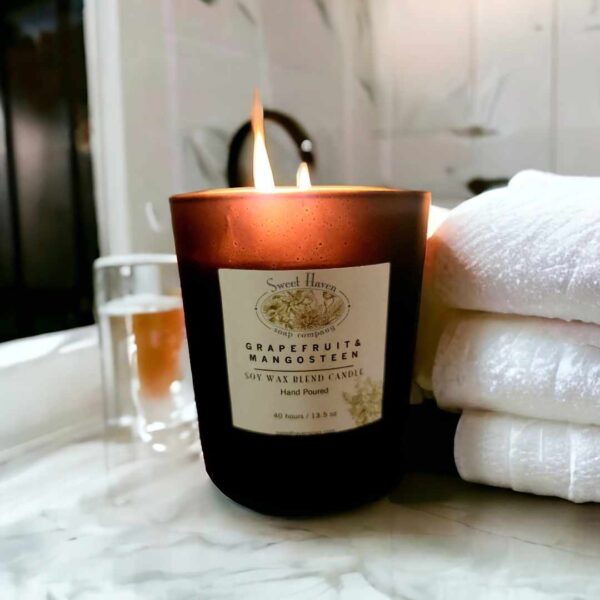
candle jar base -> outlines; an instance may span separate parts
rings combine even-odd
[[[400,449],[396,448],[382,448],[381,444],[373,443],[374,439],[381,436],[375,431],[362,431],[359,437],[352,433],[321,436],[315,448],[315,439],[295,440],[282,450],[279,440],[270,439],[247,441],[243,445],[251,460],[228,460],[219,455],[213,457],[210,453],[204,456],[209,477],[222,493],[237,503],[261,513],[274,516],[305,517],[323,515],[352,509],[385,496],[398,484],[402,476]],[[395,457],[389,463],[380,461],[382,455]],[[370,447],[361,446],[368,440]],[[235,453],[228,453],[232,458]]]
[[[345,495],[338,490],[316,497],[305,494],[297,494],[295,490],[280,490],[275,494],[271,494],[266,498],[242,491],[234,487],[230,489],[211,477],[213,483],[221,493],[238,504],[262,514],[270,516],[299,518],[323,516],[355,509],[380,499],[390,493],[402,479],[400,474],[393,481],[381,483],[377,486],[370,485],[364,489],[363,493],[357,495],[355,491],[349,496]]]

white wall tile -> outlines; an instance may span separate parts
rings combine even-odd
[[[330,0],[279,1],[267,0],[259,0],[265,50],[269,63],[280,67],[313,72],[323,71],[329,73],[336,68],[337,58],[336,49],[336,28]]]
[[[166,43],[161,0],[130,0],[119,3],[122,62],[122,95],[127,163],[127,188],[132,250],[141,251],[172,252],[173,244],[168,203],[168,196],[174,191],[175,179],[171,142],[170,99],[171,89],[168,74],[168,47]],[[148,210],[154,213],[154,218],[149,220]],[[158,222],[159,228],[152,227]]]
[[[229,54],[218,48],[181,38],[176,47],[177,67],[177,88],[173,90],[176,100],[179,134],[184,133],[191,127],[202,125],[210,125],[228,129],[231,133],[249,115],[253,90],[261,80],[259,61],[252,57]]]
[[[585,0],[571,0],[567,2],[558,2],[557,23],[556,89],[557,154],[556,159],[556,168],[560,173],[595,175],[600,175],[600,4]]]
[[[265,106],[286,112],[299,121],[313,137],[318,162],[312,178],[321,183],[368,183],[431,189],[437,198],[468,198],[467,182],[474,177],[505,178],[524,168],[554,169],[567,173],[600,174],[600,4],[585,0],[342,0],[218,0],[129,0],[120,4],[123,71],[123,95],[132,245],[136,250],[167,250],[172,247],[166,198],[170,192],[224,184],[228,142],[238,126],[248,118],[253,87],[261,88]],[[274,161],[285,183],[292,177],[297,156],[281,132],[269,128]],[[165,230],[153,232],[144,213],[151,200]]]
[[[400,187],[413,187],[430,189],[441,195],[466,196],[462,173],[470,162],[469,142],[452,132],[470,126],[471,120],[472,83],[471,71],[473,40],[471,35],[473,14],[472,3],[468,0],[441,3],[434,0],[406,0],[396,3],[390,17],[396,34],[394,52],[390,66],[396,73],[394,118],[391,130],[387,134],[394,138],[390,184]]]
[[[392,62],[397,73],[397,104],[391,134],[395,139],[395,184],[428,187],[439,195],[468,197],[467,182],[474,177],[494,178],[509,177],[523,168],[551,169],[554,134],[551,105],[553,85],[552,58],[553,0],[529,0],[522,2],[499,0],[468,0],[444,4],[406,0],[396,4],[394,14],[398,33],[397,56]],[[421,163],[410,155],[414,152],[428,159]]]
[[[249,55],[257,55],[261,49],[260,30],[260,16],[257,3],[251,0],[222,0],[215,2],[205,2],[201,0],[163,0],[172,14],[173,31],[171,33],[175,38],[195,41],[214,46],[225,51]]]
[[[482,133],[473,137],[473,150],[468,173],[469,177],[499,178],[508,177],[525,168],[552,169],[553,125],[551,111],[552,77],[552,52],[553,0],[529,0],[525,2],[507,2],[503,0],[487,0],[476,3],[476,51],[470,124]]]

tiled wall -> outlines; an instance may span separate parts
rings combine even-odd
[[[439,200],[467,198],[466,182],[475,177],[508,177],[523,168],[532,167],[570,173],[600,174],[600,2],[593,0],[309,0],[127,0],[119,4],[127,178],[132,244],[134,250],[169,250],[171,245],[166,197],[176,191],[224,185],[228,139],[248,114],[253,86],[260,86],[266,106],[289,113],[304,125],[315,141],[318,164],[313,179],[323,183],[368,183],[431,189]],[[272,152],[282,182],[290,179],[297,160],[283,136],[271,130]]]

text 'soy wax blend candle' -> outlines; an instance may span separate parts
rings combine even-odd
[[[430,195],[426,192],[364,187],[311,187],[306,168],[301,169],[297,188],[275,187],[266,152],[260,102],[255,98],[253,121],[255,143],[253,188],[210,190],[172,196],[171,209],[181,281],[204,460],[211,479],[227,496],[258,511],[277,514],[313,514],[346,508],[385,494],[400,478],[403,419],[409,396]]]

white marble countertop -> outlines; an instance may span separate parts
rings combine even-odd
[[[389,497],[356,511],[331,517],[289,520],[258,515],[229,501],[212,486],[199,458],[132,458],[107,471],[103,443],[97,438],[56,448],[39,449],[36,454],[5,462],[0,477],[0,598],[24,600],[158,599],[217,598],[270,599],[305,598],[366,600],[388,598],[461,600],[476,599],[600,598],[600,505],[579,505],[468,484],[457,479],[413,474]]]

